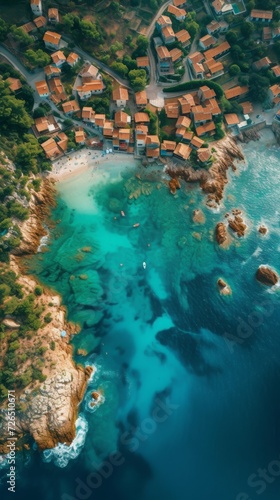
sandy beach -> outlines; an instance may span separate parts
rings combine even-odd
[[[102,170],[106,169],[106,164],[108,161],[108,168],[112,163],[123,164],[134,159],[133,155],[129,155],[125,153],[111,153],[105,154],[101,151],[92,150],[88,148],[84,148],[84,149],[74,152],[57,160],[52,163],[53,168],[48,177],[53,179],[56,181],[66,180],[70,177],[75,176],[89,169],[96,170],[102,167]]]

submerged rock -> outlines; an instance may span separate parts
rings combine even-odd
[[[204,224],[205,222],[205,216],[202,210],[198,209],[197,209],[193,211],[192,216],[193,222],[197,224]]]
[[[277,273],[272,269],[266,266],[261,265],[258,269],[256,273],[256,279],[263,284],[267,286],[272,286],[278,283],[279,279],[279,277]]]
[[[228,218],[228,223],[230,228],[236,233],[238,237],[244,236],[247,228],[247,226],[244,221],[241,215],[242,213],[241,211],[236,209],[232,211],[234,218]]]
[[[179,182],[178,178],[175,177],[171,179],[168,184],[169,184],[169,188],[171,193],[174,194],[176,194],[176,190],[181,188],[180,182]]]

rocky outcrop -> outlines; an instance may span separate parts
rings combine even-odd
[[[228,181],[227,178],[227,170],[231,168],[236,171],[235,161],[244,160],[244,156],[238,145],[232,136],[228,136],[223,139],[213,144],[215,151],[213,154],[214,160],[209,170],[202,169],[196,170],[189,166],[183,165],[178,163],[176,164],[169,162],[166,171],[171,178],[179,177],[183,179],[187,182],[198,182],[204,192],[208,194],[207,201],[207,205],[211,207],[216,207],[220,202],[223,196],[224,188]]]
[[[195,209],[192,214],[192,219],[195,224],[204,224],[205,222],[205,216],[202,210],[198,209]]]
[[[244,221],[242,217],[242,212],[238,209],[234,209],[233,211],[232,209],[233,219],[232,217],[228,217],[228,224],[231,229],[236,233],[238,237],[241,237],[245,235],[245,232],[247,228],[247,226]]]
[[[39,305],[44,307],[44,315],[51,313],[51,322],[41,327],[36,333],[36,341],[40,341],[42,347],[47,347],[44,357],[44,363],[43,374],[46,380],[42,383],[34,381],[24,389],[16,392],[16,399],[20,405],[16,415],[16,437],[29,436],[34,439],[41,450],[55,447],[59,442],[69,444],[73,441],[76,433],[75,423],[77,418],[78,406],[84,395],[88,379],[93,371],[92,367],[84,367],[75,365],[72,356],[71,336],[78,331],[76,326],[66,321],[65,316],[65,309],[61,306],[60,297],[45,289],[43,295],[36,299]],[[0,453],[7,453],[7,422],[5,418],[5,402],[0,410],[3,417],[2,421],[4,425],[0,426]],[[34,289],[37,282],[28,276],[21,275],[18,281],[30,294]],[[27,351],[31,344],[32,339],[25,338],[20,339]],[[12,268],[18,275],[19,269],[14,258],[12,264]],[[27,359],[26,364],[19,369],[25,369],[32,364],[32,359]],[[61,337],[61,333],[64,329],[67,333],[66,337]],[[52,344],[56,347],[52,350],[48,347]]]
[[[55,193],[54,182],[50,179],[44,179],[42,182],[40,192],[31,191],[31,198],[29,205],[30,216],[27,220],[19,224],[22,235],[20,247],[13,249],[13,255],[21,255],[32,254],[36,252],[40,243],[40,238],[47,233],[46,232],[43,223],[49,215],[51,207],[55,206]]]
[[[173,177],[169,182],[169,187],[170,191],[173,195],[176,194],[176,190],[181,188],[180,182],[179,181],[177,177]]]
[[[268,229],[265,225],[261,225],[258,229],[258,232],[263,235],[267,234],[268,230]]]
[[[231,287],[221,278],[219,278],[217,282],[218,287],[221,295],[231,295],[232,293]]]
[[[216,238],[216,240],[220,246],[221,245],[228,241],[228,236],[227,229],[225,224],[221,222],[219,222],[216,226],[215,234]]]
[[[256,273],[256,279],[261,283],[267,286],[272,286],[278,283],[279,279],[279,277],[276,271],[275,271],[269,267],[263,265],[258,268],[258,269]]]

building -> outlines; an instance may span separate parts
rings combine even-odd
[[[134,120],[136,124],[146,124],[150,123],[150,118],[148,114],[149,113],[141,112],[136,112],[134,116]]]
[[[9,83],[10,88],[12,92],[16,93],[22,89],[22,84],[20,80],[18,78],[8,77],[6,81],[10,82]]]
[[[47,23],[47,19],[43,16],[38,16],[40,17],[36,17],[33,21],[37,28],[38,29],[43,28]]]
[[[53,160],[63,154],[63,152],[59,147],[56,141],[52,138],[49,139],[41,144],[42,149],[44,150],[45,154],[48,159]]]
[[[203,37],[199,39],[199,46],[200,46],[202,50],[206,50],[213,46],[218,41],[211,35],[208,34]]]
[[[99,70],[100,69],[88,62],[86,62],[83,66],[79,72],[79,76],[82,78],[91,78],[95,80],[98,79],[102,78],[101,77]]]
[[[40,81],[36,82],[35,83],[36,89],[38,93],[41,98],[47,98],[50,94],[50,92],[47,84],[45,80]]]
[[[95,124],[95,111],[91,108],[93,107],[84,107],[82,110],[82,120],[87,123],[94,124]]]
[[[205,59],[204,55],[200,52],[193,52],[195,53],[189,55],[187,59],[190,67],[191,67],[192,71],[193,74],[196,79],[203,79],[205,75],[204,74],[205,71],[202,63]]]
[[[79,55],[73,52],[71,52],[68,56],[66,60],[67,63],[72,67],[73,67],[78,63],[80,59]]]
[[[225,96],[227,100],[236,99],[242,97],[243,97],[248,93],[249,89],[249,87],[247,86],[236,86],[229,89],[225,90]]]
[[[105,87],[103,81],[98,79],[99,80],[92,80],[89,82],[77,87],[76,89],[79,96],[81,100],[85,100],[89,99],[92,95],[99,94],[100,94],[104,91]]]
[[[243,114],[247,114],[248,116],[248,114],[253,112],[253,106],[251,102],[252,101],[248,101],[240,103],[241,106],[243,110]]]
[[[190,145],[192,149],[196,150],[200,149],[203,145],[204,144],[204,140],[199,138],[200,137],[194,136],[193,137],[191,140]]]
[[[165,104],[164,109],[165,109],[165,113],[168,119],[169,118],[174,119],[179,117],[180,111],[180,106],[178,101],[176,102],[172,102]]]
[[[51,56],[53,63],[59,68],[66,62],[66,58],[63,52],[59,50],[59,51],[54,52]]]
[[[49,80],[49,87],[52,94],[51,97],[52,101],[56,104],[58,104],[62,101],[63,101],[67,100],[67,96],[64,90],[64,88],[61,81],[59,77],[55,77]]]
[[[41,0],[31,0],[30,3],[30,4],[33,14],[37,16],[41,16],[42,14],[42,4]]]
[[[228,114],[224,114],[224,118],[226,125],[228,129],[235,127],[240,123],[240,121],[237,114],[235,113],[226,113]]]
[[[205,85],[201,87],[200,87],[198,91],[198,97],[200,98],[201,102],[203,102],[208,99],[211,99],[217,96],[214,90],[209,88],[209,87]]]
[[[113,94],[112,96],[114,102],[115,100],[117,107],[124,107],[126,106],[129,99],[128,90],[122,87],[119,87],[114,90],[113,89]]]
[[[216,15],[219,16],[229,14],[233,12],[234,12],[232,4],[229,2],[224,1],[226,0],[214,0],[214,1],[212,4],[212,8],[213,8]]]
[[[31,34],[37,31],[37,26],[32,22],[29,22],[19,27],[24,30],[25,33],[30,35]]]
[[[181,30],[175,34],[176,39],[180,42],[183,48],[185,48],[189,46],[191,42],[191,37],[188,31],[184,29]]]
[[[48,133],[53,133],[59,131],[60,129],[58,125],[54,116],[52,115],[47,115],[49,116],[45,116],[34,119],[34,128],[37,136],[42,135]]]
[[[218,22],[214,20],[212,20],[206,27],[206,29],[209,35],[218,35],[220,33],[221,29],[221,24]]]
[[[59,76],[61,72],[60,68],[54,65],[49,65],[44,68],[44,71],[47,79],[51,79],[50,78]]]
[[[140,69],[144,69],[149,70],[150,66],[149,56],[141,56],[136,58],[137,67]]]
[[[230,49],[231,48],[229,43],[226,40],[219,45],[218,46],[208,50],[205,53],[204,51],[204,56],[206,60],[209,59],[214,58],[212,59],[217,59],[228,53]]]
[[[269,87],[268,96],[270,100],[273,105],[279,104],[280,100],[280,85],[276,84],[273,85]]]
[[[131,118],[128,114],[121,110],[120,110],[115,113],[115,115],[114,120],[116,129],[117,128],[124,128],[128,126],[131,122]]]
[[[147,94],[145,90],[141,90],[143,91],[136,92],[135,95],[135,99],[138,110],[139,109],[146,107],[146,106],[148,103]]]
[[[135,130],[136,148],[137,146],[138,152],[139,153],[144,152],[144,149],[146,145],[146,140],[148,132],[148,127],[145,125],[136,125]]]
[[[185,161],[188,159],[192,151],[190,146],[186,144],[182,143],[178,143],[175,149],[173,154],[178,158]]]
[[[175,42],[175,34],[173,30],[172,26],[167,26],[162,29],[162,38],[165,44],[170,44],[174,42]]]
[[[171,4],[169,4],[167,9],[169,14],[173,15],[178,21],[182,21],[185,19],[186,15],[187,14],[185,10],[177,7]]]
[[[280,66],[279,64],[275,66],[272,69],[273,72],[275,77],[278,78],[280,77]]]
[[[162,144],[161,145],[161,156],[166,157],[172,157],[177,145],[175,141],[163,140]]]
[[[160,75],[163,74],[174,74],[174,70],[172,58],[168,49],[164,46],[158,46],[160,47],[156,47],[156,50],[158,58],[158,70]]]
[[[75,140],[76,144],[80,145],[84,145],[85,144],[86,136],[83,128],[81,127],[77,130],[75,130]]]
[[[270,59],[267,57],[263,57],[263,58],[256,61],[252,64],[254,70],[258,71],[269,68],[272,63]]]
[[[270,26],[265,26],[264,28],[263,26],[262,36],[262,40],[267,43],[269,43],[272,39],[272,30]]]
[[[172,23],[171,19],[167,16],[163,16],[163,15],[159,17],[156,22],[156,27],[158,31],[160,31],[165,27],[169,26],[172,27]]]
[[[255,22],[265,22],[269,23],[272,21],[273,15],[273,11],[271,10],[267,10],[253,9],[250,14],[250,21]]]
[[[58,23],[59,21],[59,13],[57,8],[49,8],[48,11],[48,19],[49,23],[54,24]]]
[[[61,40],[61,35],[57,33],[49,31],[46,31],[43,38],[44,44],[45,42],[45,47],[51,50],[57,50],[60,48]]]
[[[79,104],[75,100],[71,100],[64,103],[62,103],[62,107],[63,111],[65,114],[70,116],[79,112],[80,110]]]
[[[185,133],[185,129],[189,128],[191,124],[191,119],[189,117],[185,116],[179,116],[176,122],[176,126],[175,124],[176,129],[181,129],[183,128]]]
[[[103,130],[105,123],[106,119],[105,114],[96,114],[95,117],[95,125],[98,129],[99,130]]]
[[[146,156],[151,159],[155,159],[159,158],[160,152],[160,143],[159,139],[157,135],[147,135],[146,140]]]
[[[224,67],[222,63],[222,62],[214,60],[212,57],[211,59],[209,59],[204,62],[204,66],[206,73],[207,78],[209,79],[213,79],[218,77],[224,74]]]
[[[201,148],[197,150],[197,154],[198,162],[203,166],[211,165],[212,155],[210,148]]]
[[[181,8],[186,5],[187,1],[186,3],[186,0],[173,0],[174,7],[175,6]]]
[[[170,54],[172,59],[172,62],[175,63],[181,60],[183,56],[183,51],[177,48],[173,48],[175,49],[170,50]]]

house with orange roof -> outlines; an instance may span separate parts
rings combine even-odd
[[[211,164],[212,156],[212,154],[210,148],[201,148],[197,150],[197,158],[199,163],[203,166],[205,166]]]
[[[210,99],[208,99],[204,101],[205,110],[209,111],[212,115],[213,116],[217,116],[221,115],[221,110],[216,99],[214,98]]]
[[[202,63],[205,59],[204,55],[200,52],[194,52],[193,54],[189,54],[187,58],[187,60],[194,76],[197,79],[203,79],[204,77],[204,68]]]
[[[106,118],[105,114],[96,114],[95,117],[95,126],[99,129],[97,130],[102,130],[105,124]]]
[[[140,91],[135,93],[135,98],[136,104],[138,109],[140,109],[144,107],[148,104],[147,94],[145,90]]]
[[[164,46],[158,46],[160,47],[156,47],[156,49],[158,60],[158,68],[159,74],[173,74],[174,70],[172,58],[168,49]]]
[[[116,112],[114,117],[115,127],[118,128],[124,128],[130,124],[131,122],[131,118],[128,114],[121,110],[120,110]]]
[[[114,122],[111,120],[105,120],[105,122],[103,128],[103,135],[104,137],[109,139],[113,137],[114,126]]]
[[[83,128],[81,127],[77,130],[75,130],[75,140],[76,144],[81,145],[85,145],[86,135]]]
[[[175,141],[165,140],[162,141],[160,151],[162,157],[172,157],[177,145]]]
[[[62,107],[63,111],[66,115],[70,116],[79,112],[80,110],[79,104],[78,104],[76,100],[71,100],[64,103],[62,103]]]
[[[83,79],[84,78],[91,78],[95,80],[98,79],[102,78],[101,77],[99,69],[95,66],[88,62],[83,65],[79,72],[79,76]]]
[[[41,0],[30,0],[30,6],[34,15],[39,16],[43,15],[42,14],[42,4]]]
[[[59,13],[57,8],[49,8],[48,11],[48,22],[52,24],[55,24],[59,22]]]
[[[273,72],[275,77],[278,78],[280,77],[280,66],[279,64],[277,65],[273,67],[272,66],[272,70]]]
[[[230,129],[237,126],[240,122],[240,121],[237,114],[235,113],[225,113],[224,116],[224,118],[227,128]]]
[[[137,67],[140,69],[147,69],[147,71],[150,67],[150,64],[149,57],[147,56],[140,56],[136,58]]]
[[[264,69],[268,69],[272,63],[270,59],[268,57],[264,57],[256,61],[252,64],[253,69],[257,71],[263,70]]]
[[[191,43],[191,37],[188,31],[184,29],[183,29],[176,33],[175,32],[175,36],[178,41],[179,42],[180,42],[183,48],[184,48],[188,47]]]
[[[182,59],[183,55],[183,51],[177,48],[172,48],[174,49],[170,50],[170,53],[173,63],[175,63]]]
[[[61,35],[55,32],[50,31],[46,31],[43,37],[43,40],[45,44],[45,47],[51,50],[57,50],[60,48],[61,40]]]
[[[138,149],[138,154],[140,149],[142,152],[146,145],[146,140],[148,132],[148,127],[145,125],[136,125],[135,130],[135,135],[136,145]]]
[[[217,59],[221,57],[229,52],[231,47],[229,43],[226,41],[224,41],[216,47],[215,47],[204,52],[204,56],[206,60],[209,59],[214,58],[212,59]]]
[[[180,105],[181,110],[181,114],[184,115],[190,114],[191,109],[191,105],[190,104],[184,97],[180,97],[179,99],[178,97],[178,101]]]
[[[82,120],[87,123],[94,124],[95,124],[95,112],[92,107],[89,107],[85,106],[82,110]]]
[[[212,20],[208,25],[207,23],[206,29],[209,35],[218,35],[221,30],[221,24],[215,20]]]
[[[177,120],[175,125],[176,129],[184,128],[185,129],[189,128],[191,124],[191,119],[189,117],[185,116],[179,116],[179,118]]]
[[[7,80],[9,83],[10,88],[12,92],[16,93],[22,89],[22,84],[20,80],[18,78],[8,77]]]
[[[175,34],[173,30],[172,26],[167,26],[163,28],[161,34],[162,34],[162,38],[165,44],[169,44],[175,42]]]
[[[212,6],[214,10],[216,15],[222,15],[222,9],[224,5],[224,0],[214,0],[214,2],[212,2]]]
[[[167,16],[161,15],[156,21],[156,27],[161,33],[161,30],[165,27],[169,26],[172,27],[172,23],[171,19]]]
[[[207,122],[212,120],[212,113],[206,110],[201,111],[203,112],[194,112],[193,115],[193,119],[195,127],[205,124]]]
[[[280,86],[279,84],[275,84],[271,86],[270,85],[268,92],[268,96],[272,104],[278,104],[280,101]]]
[[[47,19],[43,16],[38,16],[40,17],[36,17],[33,21],[37,28],[38,29],[43,28],[47,23]]]
[[[45,154],[48,159],[53,160],[59,157],[63,154],[63,152],[59,147],[55,140],[52,138],[49,139],[41,144],[42,149],[44,150]]]
[[[24,24],[19,27],[23,29],[25,33],[30,34],[31,34],[37,31],[37,29],[36,25],[32,22],[29,22]]]
[[[165,104],[164,109],[165,109],[165,113],[168,119],[169,118],[178,118],[180,113],[180,106],[178,101],[176,102],[172,102]]]
[[[206,50],[213,46],[218,41],[211,35],[208,34],[199,39],[199,45],[202,50]]]
[[[65,153],[67,151],[68,143],[68,136],[63,132],[59,132],[61,133],[57,134],[57,138],[59,139],[57,143],[58,147]]]
[[[216,97],[216,94],[214,90],[205,85],[201,87],[200,87],[198,91],[198,96],[200,99],[202,103],[206,100],[209,99]]]
[[[272,30],[270,26],[264,26],[262,32],[262,40],[267,43],[269,43],[272,39]]]
[[[51,96],[51,98],[55,104],[58,104],[59,102],[67,100],[67,96],[61,81],[59,77],[55,77],[49,80],[49,87],[53,96]]]
[[[79,96],[81,100],[85,100],[89,99],[92,95],[99,94],[100,94],[104,91],[105,87],[103,81],[98,79],[99,80],[93,80],[89,82],[77,87],[76,89]]]
[[[113,92],[112,97],[115,102],[118,108],[119,107],[125,107],[129,99],[128,91],[127,89],[122,87],[119,87],[113,90]]]
[[[80,59],[79,55],[73,52],[71,52],[68,56],[66,60],[67,63],[72,67],[73,67],[78,63]]]
[[[204,63],[204,68],[208,79],[213,79],[218,77],[224,74],[224,68],[223,63],[212,58],[211,59],[207,59]]]
[[[194,132],[187,130],[185,130],[184,134],[181,138],[181,142],[188,144],[190,144],[191,141],[194,135]]]
[[[244,97],[249,91],[249,87],[247,86],[238,86],[240,85],[233,87],[224,91],[226,99],[230,100],[232,99],[236,99],[242,97]]]
[[[169,14],[173,15],[178,21],[182,21],[186,18],[186,14],[187,14],[185,10],[177,7],[171,4],[169,4],[167,9]]]
[[[270,10],[252,9],[250,15],[250,21],[255,22],[265,22],[270,23],[272,20],[273,16],[273,12],[274,11]]]
[[[243,110],[243,114],[249,114],[253,112],[253,106],[251,101],[248,101],[240,103],[241,106]]]
[[[181,8],[186,5],[187,1],[186,3],[186,0],[173,0],[174,7],[175,6]]]
[[[136,124],[141,124],[139,123],[145,124],[150,123],[150,118],[148,114],[149,113],[142,112],[138,112],[134,114],[134,120]]]
[[[204,144],[204,140],[199,138],[200,137],[194,136],[193,135],[192,141],[191,139],[190,145],[192,149],[196,150],[200,149],[203,145]]]
[[[47,116],[40,117],[34,119],[34,128],[37,136],[42,135],[48,133],[52,133],[56,132],[60,130],[60,128],[54,116],[53,115],[49,115]]]
[[[147,135],[146,140],[146,154],[147,158],[154,159],[155,159],[159,158],[160,154],[160,143],[159,139],[157,135]]]
[[[128,148],[131,138],[131,130],[126,128],[121,128],[123,129],[119,129],[119,149],[122,151],[126,151]]]
[[[51,79],[50,78],[59,76],[61,72],[60,68],[54,65],[49,65],[44,68],[44,71],[47,79]]]
[[[45,80],[40,80],[42,81],[35,82],[35,86],[38,93],[41,98],[47,98],[50,94],[50,92],[47,84]]]
[[[186,161],[189,157],[192,151],[190,146],[186,144],[182,143],[178,143],[174,151],[174,156],[175,156],[179,159]]]
[[[60,68],[66,61],[66,58],[64,54],[60,49],[59,51],[57,51],[52,54],[51,55],[52,60],[55,65]]]

